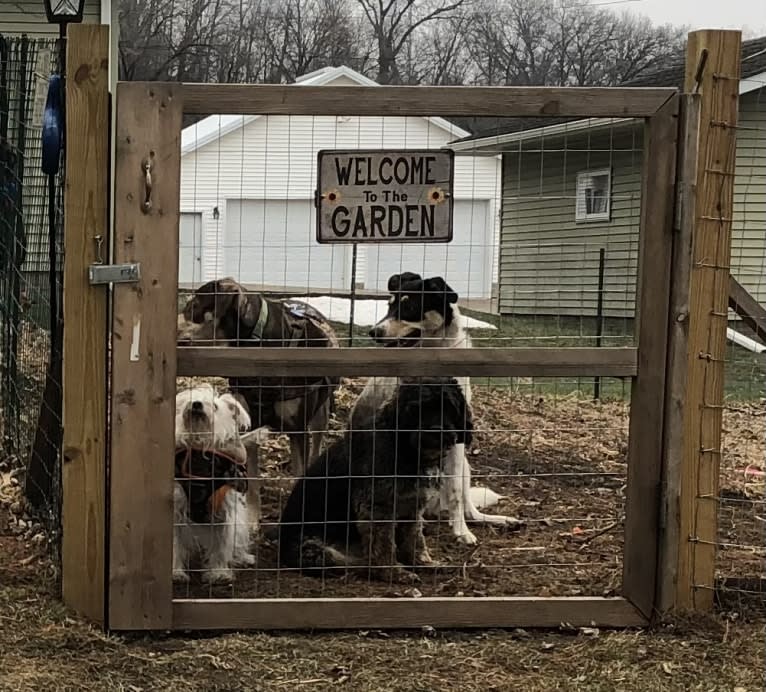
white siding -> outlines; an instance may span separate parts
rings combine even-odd
[[[598,292],[599,254],[601,248],[605,249],[604,314],[608,316],[632,316],[634,309],[640,211],[640,187],[642,132],[637,126],[596,134],[570,135],[565,143],[563,139],[528,142],[522,150],[505,154],[503,225],[500,268],[499,307],[502,314],[572,315],[591,316],[595,314]],[[576,222],[576,184],[578,172],[605,167],[611,170],[611,217],[609,221]]]
[[[421,117],[406,118],[310,116],[265,116],[256,119],[184,155],[181,170],[181,211],[199,211],[204,217],[204,272],[206,280],[216,278],[224,271],[223,240],[227,199],[295,199],[312,200],[316,185],[316,156],[319,149],[350,148],[407,148],[444,146],[457,137],[428,119]],[[490,219],[496,226],[499,218],[500,162],[498,157],[478,157],[457,155],[456,160],[455,199],[488,199]],[[361,246],[358,253],[357,282],[364,283],[366,272],[366,251]],[[455,236],[469,234],[471,229],[455,228]],[[315,243],[313,228],[306,238],[306,244]],[[332,84],[354,83],[345,77]],[[220,215],[217,220],[212,217],[216,206]]]
[[[731,264],[733,274],[744,287],[762,304],[766,304],[766,88],[742,96],[740,100],[739,127],[737,131],[737,148]]]
[[[595,314],[599,248],[606,248],[605,315],[633,317],[638,248],[642,136],[639,129],[624,127],[611,133],[570,135],[565,147],[561,139],[526,142],[524,150],[505,153],[503,188],[503,225],[501,250],[500,313],[591,316]],[[759,302],[766,305],[766,88],[741,96],[737,139],[731,259],[731,272]],[[610,222],[576,224],[573,194],[577,171],[604,165],[612,167],[612,212]]]

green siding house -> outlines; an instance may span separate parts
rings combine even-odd
[[[603,288],[603,316],[631,318],[634,314],[640,210],[643,132],[641,122],[631,119],[550,120],[537,118],[520,121],[486,135],[480,133],[452,145],[455,149],[503,155],[501,222],[497,300],[500,314],[578,316],[595,316],[600,284]],[[739,126],[737,137],[734,222],[732,252],[732,274],[762,303],[766,303],[766,37],[743,42]],[[683,61],[633,82],[629,86],[682,86]],[[603,249],[603,281],[599,281],[599,263]]]

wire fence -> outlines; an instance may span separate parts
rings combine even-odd
[[[18,495],[23,488],[26,502],[19,497],[12,506],[17,510],[14,521],[19,537],[42,542],[41,523],[55,554],[59,548],[60,504],[61,375],[60,356],[52,360],[60,366],[51,371],[51,328],[60,329],[60,322],[51,312],[51,285],[61,295],[63,212],[63,174],[51,181],[41,172],[42,149],[41,136],[49,76],[58,69],[58,53],[56,40],[0,36],[0,361],[2,402],[0,416],[2,447],[0,470]]]
[[[719,600],[723,608],[742,613],[753,607],[762,609],[766,601],[766,435],[766,343],[735,312],[729,311],[729,341],[726,353],[726,394],[720,455],[720,485],[718,501],[719,528],[716,566]],[[766,307],[766,81],[757,75],[744,77],[743,84],[748,88],[740,97],[739,122],[736,132],[736,173],[734,183],[734,206],[731,263],[731,274],[761,307]],[[743,56],[743,72],[748,69],[747,56]],[[711,258],[712,262],[719,263],[719,258]]]
[[[373,346],[370,329],[391,311],[390,277],[406,272],[443,277],[458,296],[462,322],[475,348],[510,346],[624,346],[633,344],[640,219],[643,138],[640,123],[613,119],[519,122],[485,127],[494,135],[469,137],[454,123],[432,119],[212,116],[186,128],[183,137],[181,194],[180,309],[186,308],[193,288],[228,275],[241,284],[248,301],[289,300],[326,318],[341,345]],[[440,566],[423,569],[416,595],[565,595],[614,593],[620,581],[629,381],[615,378],[477,378],[473,379],[474,443],[469,458],[475,483],[503,495],[489,513],[514,513],[526,522],[520,534],[471,523],[481,546],[473,551],[458,550],[444,514],[431,514],[425,533]],[[391,245],[323,246],[316,243],[314,200],[317,154],[320,149],[444,147],[456,150],[455,238],[446,246]],[[763,594],[764,391],[766,354],[746,340],[754,336],[732,312],[728,335],[719,523],[718,574],[723,603]],[[412,593],[388,579],[306,580],[283,555],[285,540],[306,546],[305,533],[296,538],[290,526],[305,527],[307,512],[318,511],[324,539],[332,529],[329,505],[310,506],[307,486],[293,467],[290,436],[282,420],[273,419],[258,451],[257,472],[250,479],[258,510],[251,563],[235,568],[236,584],[224,590],[183,580],[177,595],[295,596]],[[766,298],[766,197],[766,112],[761,88],[741,98],[731,273],[761,305]],[[351,379],[328,387],[335,407],[324,431],[331,450],[338,447],[367,383]],[[263,385],[217,380],[215,386],[247,394],[249,386],[258,389],[258,406],[263,406]],[[334,477],[326,457],[314,474],[327,493]],[[215,325],[229,304],[213,300],[205,311]],[[228,342],[232,335],[210,332],[205,336]],[[187,525],[184,516],[176,515],[176,528]]]
[[[181,338],[222,344],[378,346],[373,329],[385,322],[390,345],[501,347],[623,346],[632,344],[640,213],[641,129],[612,119],[595,121],[592,135],[561,123],[553,136],[531,136],[520,123],[508,142],[472,138],[458,123],[437,117],[221,116],[209,117],[187,127],[182,135],[180,261]],[[465,429],[465,419],[426,422],[429,413],[441,414],[451,394],[400,416],[398,429],[391,426],[391,384],[351,377],[337,382],[281,382],[280,378],[183,379],[177,409],[176,540],[181,547],[175,595],[205,597],[607,595],[619,593],[622,575],[630,381],[603,377],[472,377],[471,382],[471,443],[465,447],[472,483],[464,518],[449,513],[446,504],[427,500],[428,433],[449,436]],[[357,247],[317,243],[315,197],[319,150],[411,150],[454,148],[453,241],[446,243],[359,242]],[[246,483],[236,485],[248,496],[250,511],[234,503],[212,510],[234,466],[222,456],[205,458],[199,442],[225,426],[223,402],[189,387],[206,383],[243,397],[259,438],[246,453],[218,440],[227,455],[247,457]],[[242,529],[232,540],[249,547],[226,563],[219,554],[205,556],[205,530],[218,531],[217,523]],[[300,462],[304,429],[323,442],[305,474]],[[450,389],[451,385],[415,377],[416,401],[429,400],[428,388]],[[379,229],[348,223],[359,237],[388,228],[390,217],[381,215]],[[373,555],[367,531],[382,538],[385,552]],[[202,548],[201,563],[186,550],[196,536]],[[370,186],[382,201],[380,214],[396,215],[386,206],[385,191]],[[397,446],[413,427],[419,431],[417,440]],[[498,131],[497,119],[487,118],[482,130]],[[412,487],[407,476],[418,476],[423,493]],[[406,471],[408,452],[417,462]],[[319,409],[329,399],[329,418]],[[377,451],[395,445],[386,458]]]

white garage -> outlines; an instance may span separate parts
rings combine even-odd
[[[425,276],[442,275],[459,295],[480,298],[489,297],[491,292],[492,263],[494,254],[494,234],[489,213],[489,200],[455,200],[453,212],[453,241],[449,243],[389,246],[385,245],[366,245],[366,264],[365,287],[385,291],[390,276],[403,270],[413,271]]]
[[[187,128],[182,132],[181,206],[182,220],[179,276],[181,284],[194,284],[228,275],[249,286],[296,293],[349,291],[352,277],[352,248],[347,245],[320,245],[316,240],[316,212],[313,202],[316,184],[317,152],[322,149],[405,149],[444,147],[470,133],[439,117],[239,116],[211,116]],[[455,159],[453,241],[447,244],[358,245],[356,287],[385,291],[389,275],[405,271],[442,276],[464,298],[490,298],[496,275],[499,222],[501,165],[499,157],[461,152]],[[295,85],[375,85],[372,81],[346,67],[326,68],[299,79]]]
[[[323,245],[315,242],[315,214],[312,200],[284,200],[227,200],[224,234],[223,274],[238,277],[242,283],[305,291],[316,288],[341,290],[349,287],[350,277],[349,246]]]
[[[180,214],[179,233],[179,281],[180,285],[198,284],[203,282],[202,267],[202,213],[186,213]]]

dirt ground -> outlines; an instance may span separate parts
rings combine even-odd
[[[212,691],[301,689],[400,690],[523,690],[532,692],[554,690],[708,690],[738,692],[764,689],[764,601],[733,591],[712,617],[673,621],[646,631],[577,630],[456,632],[452,631],[303,633],[119,636],[102,634],[65,610],[57,597],[55,576],[40,529],[25,516],[17,476],[0,471],[0,690],[195,690]],[[478,527],[479,548],[457,548],[442,524],[430,525],[427,537],[436,557],[449,567],[425,574],[417,590],[424,595],[598,595],[614,593],[620,585],[627,418],[624,402],[594,402],[573,397],[538,397],[475,385],[474,402],[479,429],[470,459],[480,482],[508,495],[501,508],[524,518],[528,525],[518,533]],[[730,407],[725,411],[722,483],[720,576],[761,576],[763,572],[763,529],[764,405]],[[260,571],[239,575],[234,588],[215,591],[214,596],[411,595],[398,586],[355,578],[327,581],[273,572],[273,548],[263,539],[258,550]],[[263,452],[263,512],[267,521],[277,517],[287,457],[284,440],[276,436]],[[338,397],[338,428],[361,385],[353,381]],[[211,593],[195,582],[188,592],[199,597]]]
[[[367,631],[336,633],[303,633],[122,636],[106,635],[66,611],[55,595],[43,561],[8,534],[7,525],[0,522],[0,688],[11,692],[105,691],[244,692],[292,689],[410,692],[483,692],[504,691],[547,692],[558,690],[660,692],[664,691],[755,692],[764,686],[764,619],[733,612],[692,620],[679,620],[647,631],[532,631],[440,632],[425,630],[408,633]]]

